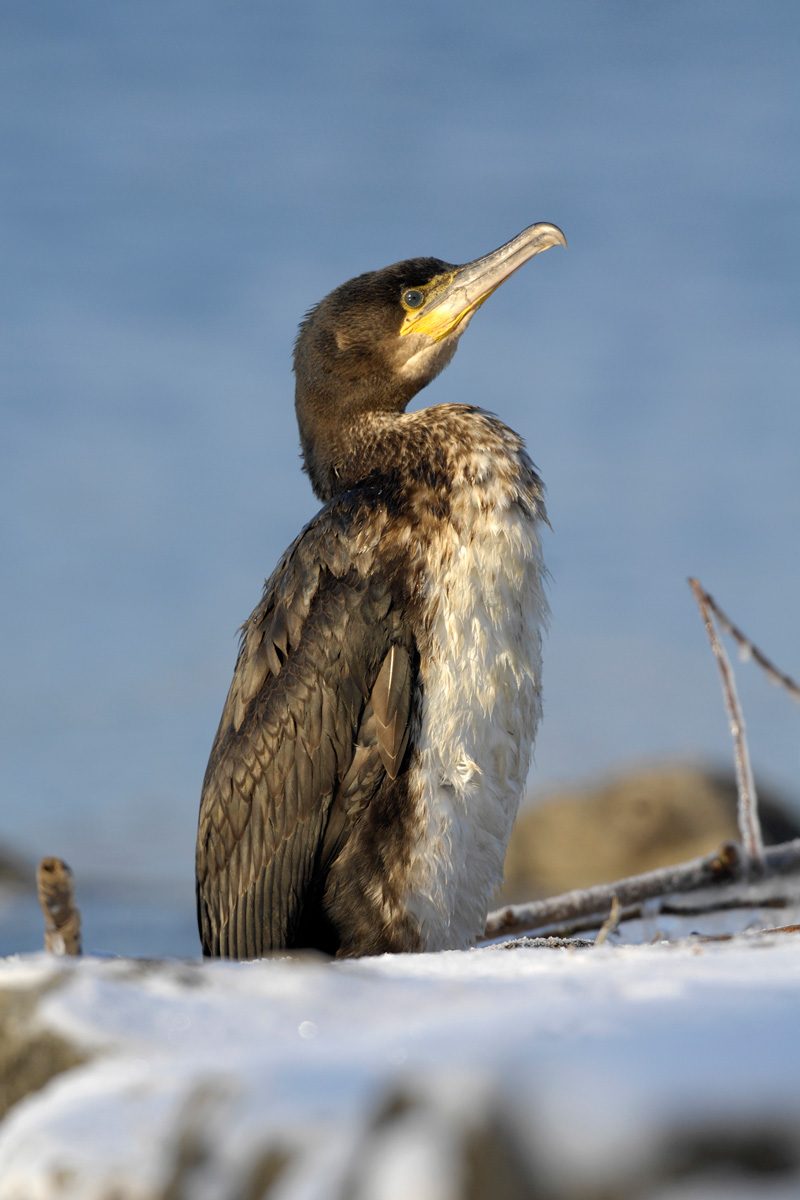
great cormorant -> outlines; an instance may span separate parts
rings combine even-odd
[[[546,615],[538,525],[545,519],[542,486],[519,436],[483,409],[451,403],[406,414],[407,403],[446,366],[475,311],[504,280],[538,252],[566,241],[557,226],[539,222],[485,258],[458,267],[434,258],[412,258],[342,284],[307,314],[295,346],[296,408],[305,469],[324,506],[284,554],[242,632],[239,656],[204,780],[197,846],[197,902],[203,953],[210,956],[254,958],[281,948],[312,947],[341,956],[465,947],[481,933],[525,780],[540,712],[541,625]]]

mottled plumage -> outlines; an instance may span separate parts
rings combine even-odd
[[[341,955],[464,946],[479,934],[502,864],[540,713],[540,628],[545,616],[538,525],[544,517],[541,485],[518,436],[480,409],[449,404],[406,415],[407,400],[448,362],[477,302],[457,296],[462,315],[451,325],[453,285],[474,268],[415,259],[345,284],[308,315],[296,347],[297,405],[306,467],[325,506],[292,544],[267,582],[261,602],[243,628],[239,657],[204,781],[197,851],[198,911],[204,954],[253,958],[279,948],[311,946]],[[564,239],[552,226],[537,226],[542,249]],[[419,308],[423,330],[416,332],[413,308]]]

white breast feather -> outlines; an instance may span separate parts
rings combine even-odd
[[[546,615],[538,521],[515,502],[512,488],[495,484],[490,488],[463,488],[451,497],[455,519],[442,540],[437,570],[431,571],[427,599],[431,614],[431,644],[421,669],[424,693],[417,761],[410,784],[419,812],[419,837],[411,857],[406,907],[419,921],[428,950],[464,947],[473,943],[483,927],[493,892],[501,881],[506,848],[529,766],[531,749],[540,717],[541,627]]]

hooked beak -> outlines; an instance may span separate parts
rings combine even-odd
[[[499,286],[533,256],[557,244],[567,246],[563,232],[554,225],[542,222],[529,227],[507,243],[484,257],[458,267],[448,275],[441,276],[436,280],[423,306],[407,313],[400,330],[401,336],[412,332],[427,334],[438,342],[449,334],[466,318],[472,315]]]

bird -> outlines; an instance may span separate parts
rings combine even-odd
[[[462,265],[420,256],[360,275],[336,288],[305,315],[294,348],[295,404],[304,470],[323,506],[284,553],[266,584],[259,604],[241,628],[238,658],[202,785],[196,858],[198,924],[204,957],[248,959],[307,948],[338,958],[468,948],[482,932],[491,898],[502,879],[504,858],[541,714],[542,635],[548,616],[540,535],[546,516],[542,483],[521,438],[488,410],[450,402],[408,412],[408,403],[452,360],[460,338],[484,300],[531,257],[566,240],[558,226],[539,221],[490,254]]]

